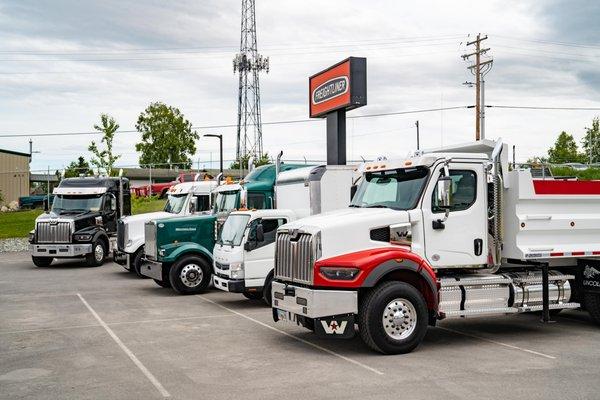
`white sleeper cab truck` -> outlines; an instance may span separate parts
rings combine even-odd
[[[113,253],[114,261],[122,266],[127,270],[141,276],[140,268],[144,254],[144,245],[145,241],[144,230],[145,223],[154,219],[167,218],[197,214],[209,213],[212,207],[212,190],[217,187],[217,180],[205,180],[180,183],[169,188],[167,195],[167,201],[163,211],[147,213],[129,216],[120,219],[117,224],[117,247]]]
[[[322,213],[346,207],[350,204],[354,173],[354,167],[346,166],[313,166],[282,172],[277,176],[276,197],[276,210],[257,210],[237,211],[230,214],[223,225],[213,251],[214,275],[214,286],[222,290],[241,294],[250,299],[263,299],[269,306],[271,302],[271,283],[273,278],[275,239],[276,230],[282,225],[310,215]]]
[[[272,286],[274,320],[291,320],[323,336],[344,338],[355,334],[355,323],[362,339],[372,349],[386,354],[407,353],[420,344],[428,327],[443,319],[542,311],[543,320],[548,322],[550,311],[585,307],[595,322],[600,323],[600,181],[584,181],[534,178],[528,169],[508,169],[507,146],[499,142],[483,141],[432,152],[420,152],[407,160],[373,162],[365,166],[362,180],[349,208],[331,213],[304,218],[279,227],[276,240],[275,278]]]

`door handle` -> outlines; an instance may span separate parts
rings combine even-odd
[[[479,238],[474,240],[474,252],[476,256],[480,256],[482,254],[483,246],[483,240]]]

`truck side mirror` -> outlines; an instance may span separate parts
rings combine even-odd
[[[198,199],[195,197],[194,197],[190,199],[189,208],[189,213],[191,214],[195,213],[197,209],[197,205]]]
[[[358,186],[356,185],[352,185],[350,189],[350,200],[352,200],[357,191]]]
[[[257,225],[256,230],[256,241],[258,242],[262,242],[265,240],[264,233],[264,229],[262,223],[261,223]]]
[[[452,179],[448,176],[444,176],[439,178],[436,187],[436,194],[435,192],[437,206],[441,208],[448,209],[452,206]]]

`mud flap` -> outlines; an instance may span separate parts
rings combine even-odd
[[[577,280],[579,288],[585,293],[596,293],[600,294],[600,260],[592,259],[578,259],[578,269]]]
[[[349,339],[355,336],[355,321],[354,314],[345,314],[343,315],[339,315],[320,318],[316,318],[314,321],[314,331],[318,336],[323,337],[330,338]]]

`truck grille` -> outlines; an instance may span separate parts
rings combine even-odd
[[[117,223],[117,248],[122,251],[125,247],[127,232],[126,226],[120,218]]]
[[[36,229],[36,235],[38,243],[70,243],[71,239],[71,222],[58,222],[54,223],[48,222],[38,222]]]
[[[313,268],[315,260],[315,254],[311,234],[301,233],[292,237],[289,232],[278,232],[276,242],[275,277],[285,281],[291,281],[296,283],[309,284],[313,284]]]
[[[145,245],[144,252],[146,256],[151,259],[157,259],[156,231],[156,224],[153,222],[147,222],[145,225]]]

